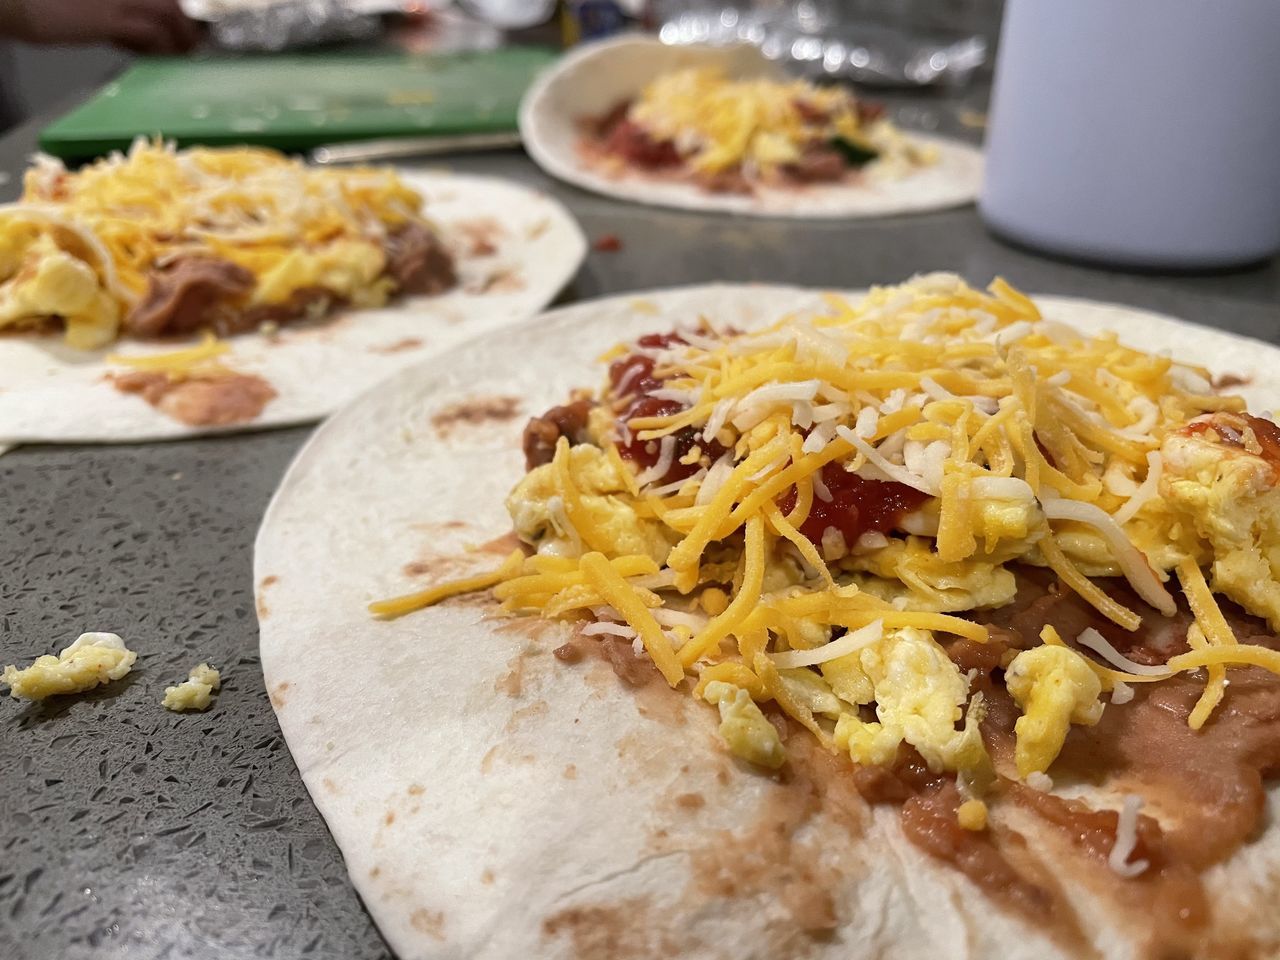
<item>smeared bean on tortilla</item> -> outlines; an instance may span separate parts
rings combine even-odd
[[[152,406],[181,423],[194,427],[222,427],[251,422],[259,417],[268,403],[278,395],[274,387],[263,378],[253,374],[225,373],[175,380],[163,373],[137,371],[128,373],[108,375],[110,382],[121,392],[138,395]]]
[[[490,423],[500,423],[509,421],[517,416],[521,407],[520,399],[509,396],[492,396],[475,398],[451,405],[432,416],[431,421],[437,433],[444,438],[450,436],[455,429],[463,426],[470,427],[478,427]]]

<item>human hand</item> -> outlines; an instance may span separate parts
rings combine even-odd
[[[0,8],[6,8],[0,22],[12,38],[40,44],[83,44],[99,42],[111,43],[137,53],[174,54],[188,51],[198,43],[201,33],[199,26],[182,12],[177,0],[0,0]]]

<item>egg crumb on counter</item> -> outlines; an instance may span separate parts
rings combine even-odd
[[[13,698],[37,701],[53,696],[80,693],[127,676],[138,655],[129,650],[120,636],[112,633],[91,632],[82,634],[72,643],[56,655],[49,654],[38,657],[31,666],[24,669],[9,664],[0,675],[0,682],[8,686]]]
[[[221,680],[219,671],[203,662],[190,671],[188,679],[177,685],[166,688],[162,704],[168,710],[177,712],[191,710],[205,710],[211,705],[211,694],[219,689]]]

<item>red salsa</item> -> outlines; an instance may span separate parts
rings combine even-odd
[[[654,397],[651,392],[663,388],[665,381],[654,375],[654,360],[645,354],[635,353],[618,359],[609,366],[609,377],[614,397],[630,399],[619,417],[623,422],[642,417],[669,416],[687,409],[687,405],[679,401]],[[715,441],[702,441],[698,427],[685,427],[674,434],[675,451],[672,466],[662,479],[671,482],[692,476],[701,467],[698,462],[686,464],[679,462],[694,446],[700,447],[704,456],[714,461],[724,454],[725,448]],[[661,454],[661,443],[657,440],[643,441],[632,435],[631,439],[620,439],[617,444],[620,455],[636,464],[642,470],[657,464]],[[650,334],[639,338],[638,347],[645,349],[664,349],[687,342],[675,332],[666,334]]]
[[[605,135],[603,144],[605,151],[618,156],[643,169],[660,169],[681,164],[681,158],[672,140],[657,140],[641,127],[628,119],[622,118]]]
[[[1222,413],[1205,420],[1188,424],[1183,431],[1189,434],[1203,434],[1212,430],[1224,444],[1240,449],[1245,449],[1244,430],[1251,429],[1261,449],[1261,458],[1280,468],[1280,426],[1269,420],[1247,414],[1236,414]]]
[[[904,516],[918,509],[929,499],[928,495],[902,483],[863,478],[847,471],[841,465],[832,463],[823,467],[820,476],[832,498],[827,502],[815,494],[808,516],[799,529],[811,541],[820,544],[827,529],[835,528],[843,535],[846,545],[851,548],[865,532],[886,533],[894,528]],[[793,486],[777,503],[784,514],[790,512],[796,504],[796,492]]]

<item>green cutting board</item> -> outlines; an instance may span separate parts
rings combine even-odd
[[[373,138],[515,131],[519,100],[536,73],[556,57],[553,51],[533,48],[514,48],[487,52],[425,56],[342,52],[234,57],[141,59],[81,106],[46,127],[39,140],[43,150],[66,159],[81,160],[126,147],[137,136],[163,136],[184,145],[254,144],[296,152],[324,144]]]

